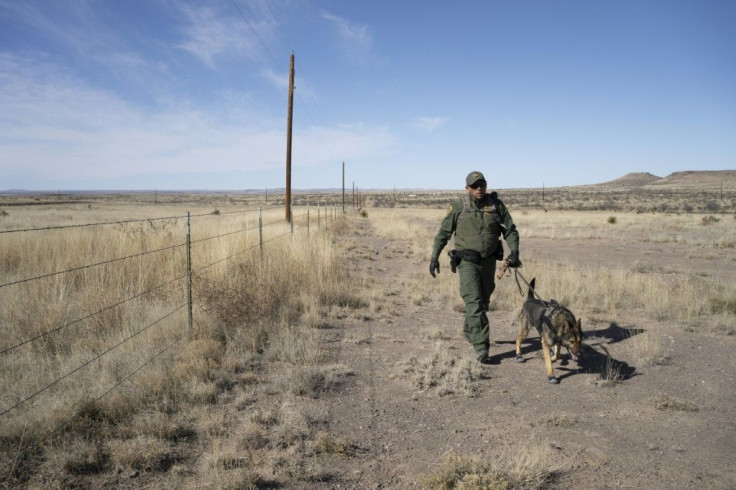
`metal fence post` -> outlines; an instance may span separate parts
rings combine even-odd
[[[187,285],[187,299],[188,323],[187,337],[191,338],[193,325],[192,304],[192,279],[191,256],[191,235],[190,216],[190,212],[187,212],[186,231],[186,263]]]
[[[262,257],[263,253],[263,242],[262,221],[262,209],[263,208],[259,207],[258,219],[259,239],[259,249],[261,257]]]
[[[320,220],[320,205],[318,202],[317,213],[317,219],[318,231],[321,227]]]
[[[309,231],[310,218],[309,207],[309,203],[307,203],[307,210],[306,214],[307,220],[306,224],[307,236],[309,236]]]

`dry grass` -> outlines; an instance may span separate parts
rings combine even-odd
[[[668,355],[667,353],[669,345],[673,340],[671,337],[665,337],[662,332],[647,331],[630,337],[630,344],[639,365],[646,367],[665,364],[668,360]]]
[[[669,410],[689,412],[695,412],[699,411],[698,406],[692,403],[680,401],[675,399],[669,395],[665,394],[658,394],[655,398],[653,403],[655,408],[659,410]]]
[[[577,313],[612,314],[624,310],[638,313],[657,321],[666,321],[681,325],[699,325],[717,332],[731,333],[729,326],[736,324],[736,308],[733,300],[736,296],[736,286],[720,284],[712,280],[684,273],[678,281],[651,272],[668,272],[636,263],[631,271],[624,268],[585,267],[573,264],[535,260],[527,257],[524,261],[523,274],[529,279],[535,276],[545,278],[539,286],[539,293],[546,298],[554,298],[564,305],[574,305]],[[718,223],[704,230],[695,215],[677,215],[619,214],[615,228],[606,223],[606,215],[601,212],[546,213],[542,211],[515,212],[511,210],[522,236],[522,245],[526,236],[568,240],[601,239],[609,243],[628,241],[673,241],[685,244],[706,244],[715,248],[725,241],[736,241],[736,228]],[[457,278],[449,270],[447,257],[440,257],[441,272],[436,279],[427,280],[427,266],[434,236],[445,212],[438,210],[416,209],[373,210],[370,218],[376,232],[385,237],[404,240],[409,248],[416,250],[416,268],[401,285],[411,291],[414,304],[433,302],[452,305],[455,310],[462,310],[462,302],[458,294]],[[491,309],[512,311],[518,307],[519,299],[516,287],[497,287],[491,302]]]
[[[473,489],[504,490],[516,488],[521,489],[537,489],[542,488],[551,481],[556,470],[552,464],[551,446],[540,441],[531,441],[517,450],[494,461],[488,461],[475,457],[457,455],[453,453],[446,456],[438,470],[424,478],[422,483],[425,489]]]
[[[339,383],[348,373],[343,367],[319,366],[323,356],[308,327],[320,325],[332,307],[359,308],[365,303],[346,286],[349,279],[331,238],[345,230],[345,219],[332,219],[330,224],[311,222],[310,236],[306,236],[304,211],[294,211],[296,235],[290,240],[289,227],[281,222],[283,209],[264,214],[264,255],[258,253],[257,213],[230,213],[231,209],[218,205],[219,213],[208,212],[192,221],[192,261],[194,273],[194,329],[187,333],[185,303],[183,280],[157,287],[184,274],[183,219],[174,219],[91,228],[0,235],[0,284],[172,246],[164,251],[5,287],[0,319],[7,330],[0,348],[10,348],[20,341],[40,337],[1,355],[3,395],[0,411],[39,391],[37,395],[4,416],[0,430],[0,461],[19,461],[0,476],[7,485],[36,473],[64,475],[59,469],[76,474],[96,474],[117,467],[132,471],[163,472],[178,463],[172,444],[195,441],[206,447],[218,445],[231,423],[231,416],[215,407],[240,381],[246,387],[260,382],[252,367],[266,362],[294,365],[302,382],[282,387],[286,392],[312,396]],[[110,221],[147,215],[182,215],[180,210],[123,206],[117,209],[80,209],[65,219],[47,209],[30,208],[23,219],[17,207],[0,225],[12,229],[47,225]],[[253,427],[242,439],[256,450],[274,439],[288,445],[302,429],[281,411],[275,435]],[[213,455],[217,474],[239,467],[236,457]],[[113,307],[109,306],[148,290],[140,297]]]
[[[369,269],[361,278],[350,278],[348,264],[333,243],[348,231],[348,220],[333,217],[328,228],[322,208],[320,226],[298,231],[298,239],[289,240],[282,209],[265,212],[266,242],[263,258],[258,254],[255,212],[230,214],[244,205],[231,196],[212,196],[187,209],[204,216],[192,220],[195,328],[187,337],[185,309],[154,323],[185,302],[181,280],[66,327],[58,335],[49,334],[0,356],[1,411],[130,336],[127,342],[6,415],[0,428],[0,461],[11,462],[0,477],[3,486],[83,486],[91,480],[68,480],[118,472],[163,473],[172,485],[235,488],[302,484],[330,479],[315,454],[349,454],[349,442],[324,431],[327,417],[322,399],[352,375],[345,366],[328,364],[317,337],[332,319],[401,316],[395,300],[400,291],[411,290],[410,303],[461,306],[456,279],[442,257],[442,272],[436,280],[427,281],[427,266],[432,240],[449,201],[444,193],[437,196],[437,209],[372,209],[365,215],[379,234],[402,241],[381,254],[404,257],[415,265],[414,272],[397,278],[394,291],[376,291]],[[735,289],[700,277],[686,276],[641,264],[630,270],[580,267],[525,259],[525,275],[545,276],[539,293],[575,307],[576,314],[616,315],[625,310],[659,322],[731,334],[736,323]],[[1,350],[183,275],[183,247],[177,248],[3,288],[0,321],[8,331],[0,342]],[[723,215],[703,226],[701,215],[626,212],[641,205],[636,195],[614,210],[561,212],[568,204],[541,210],[535,200],[513,195],[505,198],[524,237],[532,236],[562,240],[600,239],[624,245],[627,241],[670,242],[732,250],[736,239],[732,218]],[[0,284],[183,243],[184,222],[181,218],[106,227],[0,235]],[[491,464],[454,455],[425,484],[429,488],[540,488],[554,474],[544,453],[548,445],[536,444]],[[152,212],[149,204],[117,200],[55,206],[10,207],[0,218],[0,228],[19,228],[184,214],[174,195]],[[413,358],[402,366],[403,374],[418,390],[438,395],[474,395],[483,368],[452,350],[440,332],[426,333],[438,344],[424,359]],[[654,330],[628,339],[639,365],[665,363],[668,349],[667,337]],[[520,300],[514,287],[499,287],[494,294],[491,308],[516,313]],[[573,204],[599,210],[603,196],[573,195]],[[566,427],[576,421],[562,415],[533,422],[544,427]],[[689,411],[688,405],[665,396],[655,402],[656,408]],[[621,376],[611,362],[599,382],[614,384]],[[200,456],[196,465],[185,459],[195,446]],[[684,203],[665,202],[670,210]],[[368,253],[357,245],[351,254]],[[606,222],[615,211],[616,224]],[[145,364],[130,380],[126,377]]]
[[[472,396],[477,392],[479,381],[483,376],[484,370],[477,362],[474,357],[462,357],[448,342],[436,342],[433,352],[428,356],[422,359],[412,357],[401,366],[402,376],[410,381],[415,388],[420,391],[434,392],[441,397],[453,394],[463,394],[467,396]]]
[[[544,427],[567,428],[573,427],[577,422],[577,418],[573,416],[569,416],[564,414],[555,414],[543,417],[529,423],[533,427]]]

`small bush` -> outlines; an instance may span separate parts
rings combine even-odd
[[[483,376],[483,370],[474,359],[461,357],[456,351],[449,346],[441,342],[436,345],[435,350],[430,356],[422,360],[412,357],[403,365],[403,374],[419,391],[434,390],[439,396],[443,396],[460,393],[473,397],[479,388],[478,382]]]
[[[348,450],[348,445],[346,440],[342,438],[337,438],[325,431],[318,431],[315,437],[315,449],[318,453],[327,454],[346,454]]]
[[[616,224],[617,220],[615,216],[610,216],[607,221],[610,224]]]
[[[654,407],[659,410],[671,410],[691,412],[696,412],[700,410],[696,405],[688,402],[683,402],[676,400],[670,396],[665,394],[658,394],[654,401]]]
[[[363,209],[363,210],[360,211],[360,215],[365,218],[369,217],[368,216],[368,215],[367,211]]]
[[[720,220],[719,219],[711,215],[702,218],[701,223],[703,226],[707,226],[718,222]]]
[[[220,210],[218,209],[216,209],[210,214],[214,215],[218,215],[220,214]]]
[[[636,335],[631,334],[631,344],[635,354],[642,366],[653,366],[666,364],[668,359],[667,354],[667,346],[662,335],[650,332],[647,332]]]
[[[543,488],[552,481],[554,471],[549,464],[550,457],[548,445],[538,443],[531,446],[523,446],[516,451],[505,456],[495,461],[488,461],[468,456],[461,456],[451,453],[444,459],[441,466],[437,472],[424,478],[422,484],[424,489],[468,489],[507,490],[511,488],[538,489]]]

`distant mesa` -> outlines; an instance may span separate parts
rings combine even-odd
[[[662,179],[662,178],[647,172],[632,172],[614,180],[602,184],[602,185],[639,186],[643,186]]]
[[[663,188],[712,188],[722,186],[725,188],[732,188],[736,187],[736,170],[719,170],[717,171],[679,171],[662,178],[646,172],[636,172],[627,174],[620,178],[598,185],[607,186],[630,187]]]

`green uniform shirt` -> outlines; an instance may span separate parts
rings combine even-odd
[[[457,250],[468,250],[479,252],[484,258],[493,256],[499,243],[499,237],[503,236],[511,250],[518,252],[519,248],[519,236],[511,216],[504,204],[499,200],[497,200],[498,213],[503,227],[502,228],[492,214],[496,212],[496,208],[490,194],[486,194],[480,203],[468,198],[468,210],[463,214],[463,198],[454,201],[449,208],[446,216],[441,223],[439,231],[435,238],[431,259],[438,259],[441,252],[454,233],[455,237],[455,245]]]

